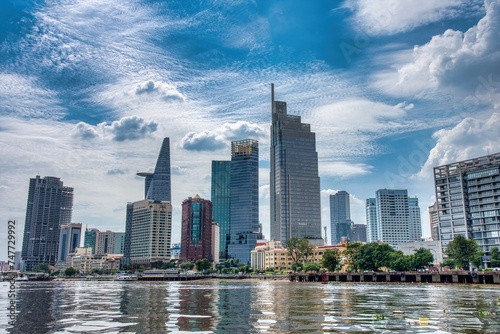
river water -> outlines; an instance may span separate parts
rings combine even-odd
[[[16,289],[17,320],[15,327],[8,327],[8,283],[0,282],[0,333],[183,333],[188,332],[211,333],[500,333],[500,287],[475,285],[388,284],[338,283],[323,284],[280,281],[208,280],[185,282],[127,282],[113,281],[17,282]]]

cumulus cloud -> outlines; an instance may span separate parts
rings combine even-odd
[[[358,176],[370,174],[373,167],[369,165],[361,163],[352,163],[346,162],[339,161],[335,162],[320,162],[319,166],[320,172],[320,176],[324,176],[342,178],[344,179],[353,177]]]
[[[437,142],[434,148],[431,149],[429,156],[422,169],[416,176],[420,178],[431,177],[433,167],[446,164],[473,158],[500,151],[500,143],[498,139],[498,129],[500,129],[500,113],[493,113],[488,119],[482,120],[470,117],[465,119],[453,128],[439,130],[433,135]]]
[[[364,33],[368,35],[389,35],[403,32],[410,31],[420,26],[435,22],[446,17],[452,17],[463,16],[472,12],[480,11],[480,0],[443,0],[439,1],[431,0],[422,0],[418,1],[410,0],[399,0],[395,1],[379,0],[347,0],[343,5],[354,10],[354,24]],[[461,8],[460,5],[467,5]]]
[[[135,87],[135,95],[155,94],[159,96],[163,99],[167,101],[179,101],[181,102],[186,100],[185,96],[177,90],[177,88],[170,84],[163,82],[150,80],[139,84]]]
[[[413,51],[413,61],[399,68],[397,87],[401,87],[404,91],[416,93],[427,88],[448,88],[477,98],[481,101],[493,102],[494,106],[498,107],[498,99],[500,95],[500,0],[485,0],[486,14],[477,24],[465,32],[448,29],[443,34],[435,36],[426,44],[422,46],[416,46]]]
[[[79,139],[86,140],[90,140],[97,137],[101,137],[105,138],[111,135],[111,139],[119,142],[129,140],[136,140],[141,139],[156,131],[158,127],[158,123],[154,121],[146,121],[142,118],[137,116],[127,116],[129,117],[124,117],[117,121],[114,121],[110,124],[104,122],[94,126],[84,122],[80,122],[72,129],[72,136]]]
[[[221,134],[230,140],[240,140],[244,139],[253,138],[257,139],[266,135],[266,133],[262,127],[256,124],[244,121],[238,121],[235,123],[224,123],[221,129],[216,130]]]
[[[228,145],[230,141],[237,140],[241,140],[250,138],[255,139],[266,136],[266,133],[262,127],[256,124],[244,121],[238,121],[234,123],[224,123],[223,126],[213,131],[189,132],[181,139],[180,145],[183,149],[201,151],[210,151],[224,148]]]
[[[72,136],[79,139],[85,140],[89,140],[95,138],[99,136],[98,131],[97,131],[95,126],[90,125],[84,122],[80,122],[73,128],[72,132]]]
[[[212,132],[208,131],[201,132],[189,132],[181,139],[180,143],[180,147],[186,150],[203,151],[211,151],[221,149],[226,147],[225,140],[221,137]]]

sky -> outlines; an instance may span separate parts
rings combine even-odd
[[[73,221],[102,230],[124,231],[126,203],[143,199],[144,179],[136,176],[137,171],[153,171],[163,138],[170,137],[172,178],[173,242],[180,242],[181,201],[197,194],[210,200],[211,160],[230,160],[230,142],[250,138],[259,140],[259,214],[264,234],[269,237],[269,153],[271,110],[270,84],[274,83],[276,100],[287,101],[289,114],[298,115],[315,131],[321,182],[323,226],[327,226],[329,239],[329,195],[343,189],[351,194],[351,219],[356,223],[366,223],[364,203],[379,189],[407,189],[409,195],[419,197],[424,237],[430,237],[428,206],[434,202],[432,167],[500,151],[500,0],[351,0],[335,1],[275,0],[235,1],[57,0],[0,0],[0,245],[7,245],[7,221],[15,219],[17,251],[21,249],[29,181],[35,175],[60,177],[64,184],[74,188]],[[6,260],[7,246],[0,247],[0,260]]]

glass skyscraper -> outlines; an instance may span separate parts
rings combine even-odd
[[[366,216],[367,226],[366,228],[367,242],[376,242],[380,240],[379,231],[377,223],[377,207],[375,198],[370,198],[366,200]]]
[[[320,181],[318,170],[318,156],[316,150],[315,133],[311,132],[309,124],[301,123],[301,116],[287,115],[287,107],[286,102],[274,101],[274,84],[271,85],[272,115],[270,161],[270,195],[271,199],[270,208],[271,240],[280,241],[284,244],[292,237],[309,239],[316,244],[324,245],[321,234],[321,214]]]
[[[181,246],[179,260],[195,262],[197,260],[206,259],[210,261],[214,261],[212,242],[212,205],[211,201],[202,198],[197,195],[194,197],[190,197],[182,202]]]
[[[80,247],[80,242],[82,230],[82,224],[78,223],[71,223],[67,225],[61,225],[60,230],[59,244],[58,257],[58,261],[66,261],[67,257],[69,253],[73,253],[77,247]]]
[[[24,269],[28,271],[32,270],[35,265],[43,264],[55,265],[58,258],[60,230],[60,226],[70,224],[71,220],[73,201],[73,188],[64,186],[60,178],[54,177],[47,177],[41,178],[38,175],[30,180],[26,214],[22,250],[22,259],[24,262]]]
[[[145,177],[145,199],[156,201],[164,201],[171,202],[171,180],[170,157],[170,152],[169,139],[167,136],[163,141],[157,161],[155,168],[153,173],[143,172],[137,173],[137,175]]]
[[[239,141],[232,141],[231,146],[230,187],[230,242],[228,246],[228,257],[239,259],[241,264],[250,264],[250,259],[251,251],[255,248],[257,241],[262,238],[259,223],[259,159],[258,141],[250,139]]]
[[[350,205],[349,194],[345,191],[339,191],[335,194],[330,195],[330,212],[331,234],[331,244],[333,245],[342,243],[341,242],[343,236],[349,240],[351,239],[351,228],[352,222],[350,219]]]
[[[227,258],[227,246],[230,236],[230,183],[230,173],[231,161],[212,161],[211,188],[212,216],[212,220],[218,224],[220,230],[220,234],[219,238],[220,242],[220,247],[219,256],[222,260]]]

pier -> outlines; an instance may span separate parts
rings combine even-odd
[[[373,283],[447,283],[470,284],[500,284],[500,272],[496,271],[481,272],[471,271],[451,271],[429,272],[420,272],[410,271],[408,272],[331,272],[322,274],[318,273],[294,273],[290,274],[289,278],[291,282],[319,282],[323,283],[336,282],[350,282]]]

